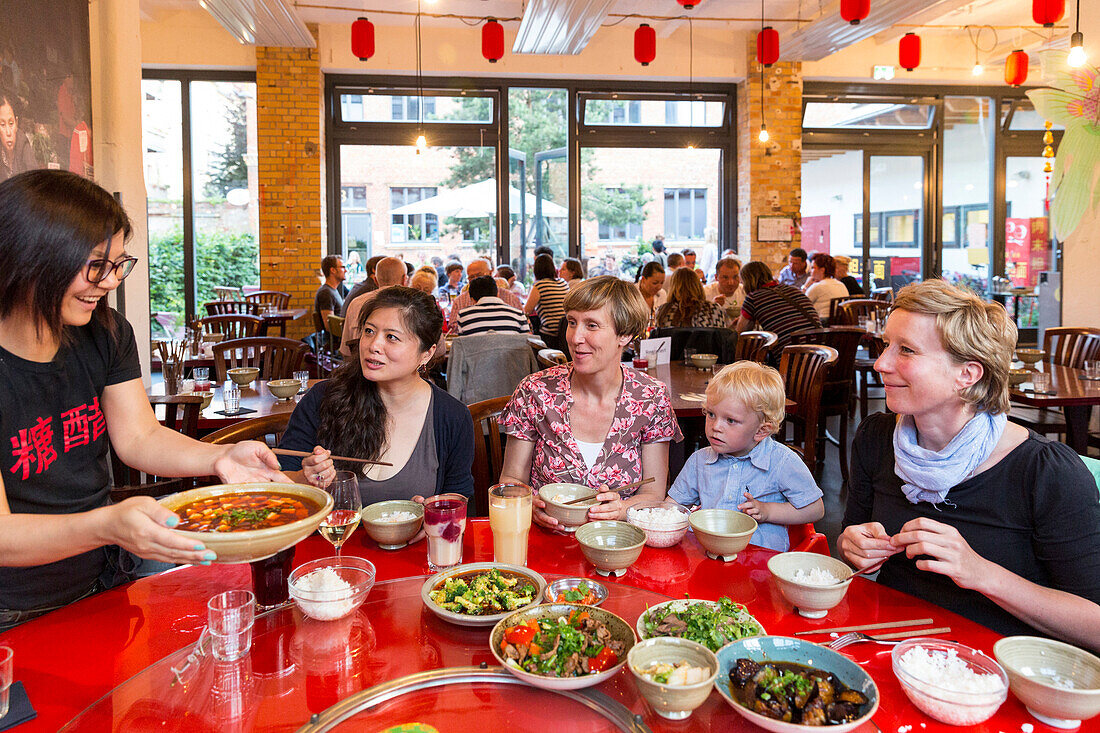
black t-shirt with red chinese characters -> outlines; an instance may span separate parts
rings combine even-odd
[[[120,313],[110,310],[115,326],[114,334],[94,318],[86,327],[68,327],[69,338],[50,363],[30,362],[0,348],[0,467],[8,503],[12,513],[63,514],[84,512],[107,504],[110,485],[107,460],[108,444],[106,422],[100,406],[104,387],[141,377],[134,330]],[[28,610],[63,605],[87,593],[103,570],[106,556],[102,547],[51,564],[31,567],[0,567],[0,609]]]

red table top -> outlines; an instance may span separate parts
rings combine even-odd
[[[251,587],[247,565],[187,566],[94,596],[0,634],[0,643],[14,648],[15,680],[22,681],[39,717],[17,728],[22,733],[56,730],[122,683],[168,656],[195,643],[205,622],[205,602],[213,595],[229,589]],[[729,564],[707,558],[690,532],[680,545],[666,549],[645,548],[638,562],[620,579],[609,581],[613,596],[644,598],[634,588],[668,596],[713,599],[725,595],[746,605],[771,634],[789,635],[797,631],[886,621],[931,618],[934,626],[950,626],[947,636],[990,654],[998,634],[928,603],[861,578],[854,580],[845,599],[822,620],[810,620],[797,615],[772,583],[766,564],[773,551],[751,547]],[[915,732],[954,729],[926,717],[908,701],[890,669],[889,647],[861,643],[844,650],[876,680],[883,701],[873,720],[880,730],[892,733],[907,724]],[[388,644],[394,652],[401,647],[401,636],[435,647],[429,638],[433,633],[464,638],[473,632],[448,625],[426,613],[367,615],[376,646],[371,653],[383,657]],[[532,528],[528,564],[541,573],[598,578],[593,567],[585,560],[575,539]],[[422,542],[397,551],[382,551],[359,529],[343,551],[364,557],[376,564],[378,582],[427,575],[426,548]],[[1028,715],[1012,694],[994,717],[973,730],[1016,733],[1023,723],[1032,723],[1038,732],[1046,728]],[[400,673],[491,661],[488,649],[469,642],[468,657],[439,660],[425,654],[408,655]],[[464,540],[465,562],[492,560],[492,536],[487,519],[470,520]],[[298,545],[294,565],[331,554],[331,546],[316,535]],[[705,705],[724,721],[722,729],[750,729],[714,693]],[[657,719],[641,700],[623,700],[624,704],[642,713],[652,729],[691,730],[691,722],[674,724]],[[297,717],[274,722],[256,717],[248,722],[244,730],[295,730],[302,721]],[[624,686],[632,687],[625,672],[598,688],[613,695]],[[357,678],[345,695],[382,680]],[[380,585],[368,603],[385,601],[388,586]],[[288,618],[301,616],[296,610],[276,612]],[[623,609],[624,619],[633,624],[636,618]],[[828,635],[809,638],[826,643]]]

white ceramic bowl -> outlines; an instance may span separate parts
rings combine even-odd
[[[686,533],[689,526],[689,509],[673,502],[653,501],[651,502],[641,502],[630,507],[627,512],[627,521],[645,532],[647,546],[659,548],[671,547],[679,543]],[[645,521],[641,517],[639,513],[645,509],[664,509],[677,512],[680,516],[680,521],[673,525],[660,525]]]
[[[844,597],[852,581],[852,569],[843,562],[830,556],[807,552],[785,552],[771,557],[768,561],[768,568],[785,599],[792,604],[800,615],[810,618],[821,618],[827,615],[828,610],[839,604]],[[809,572],[814,569],[820,569],[830,573],[843,582],[830,585],[817,585],[794,579],[799,570]]]

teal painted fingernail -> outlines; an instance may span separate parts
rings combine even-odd
[[[208,551],[203,555],[203,559],[209,561],[216,559],[216,553],[212,551]]]
[[[206,566],[210,566],[212,562],[208,561],[203,561],[198,564],[200,564]]]
[[[179,524],[179,518],[174,515],[167,519],[165,523],[168,528],[173,528]]]
[[[201,551],[205,549],[203,545],[201,544],[196,544],[193,549],[196,551]]]

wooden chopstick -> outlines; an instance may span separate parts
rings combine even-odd
[[[621,497],[626,490],[644,485],[655,481],[655,477],[649,477],[638,481],[627,484],[615,490]],[[588,496],[561,503],[564,505],[572,505],[591,500],[593,496]]]
[[[876,639],[881,640],[899,639],[920,637],[943,634],[951,631],[950,627],[939,627],[930,629],[922,629],[899,632],[895,632],[880,634],[872,634],[871,636]]]
[[[334,455],[329,455],[333,460],[348,461],[356,462],[373,465],[386,466],[392,466],[392,463],[385,462],[368,459],[350,457]],[[272,452],[278,455],[283,455],[299,457],[308,457],[314,454],[311,452],[277,448],[273,448]]]
[[[932,618],[924,618],[911,620],[884,622],[853,626],[828,628],[817,629],[795,632],[794,636],[826,633],[843,633],[853,631],[865,631],[875,629],[912,626],[935,623]]]

